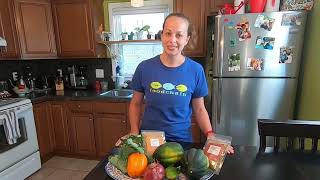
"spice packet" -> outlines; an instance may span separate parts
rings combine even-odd
[[[215,136],[209,136],[204,147],[203,146],[204,152],[207,156],[209,160],[210,168],[213,172],[215,174],[219,174],[221,168],[223,164],[225,157],[227,153],[227,147],[231,145],[232,137],[230,136],[225,136],[217,134],[213,135]]]
[[[157,148],[159,146],[165,143],[165,133],[162,131],[146,130],[142,130],[141,132],[142,138],[143,136],[145,150],[147,155],[152,156],[154,152]]]

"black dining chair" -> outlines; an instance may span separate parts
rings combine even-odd
[[[314,152],[318,150],[318,140],[320,137],[320,121],[308,120],[310,121],[302,120],[296,120],[278,121],[270,119],[258,119],[258,129],[260,137],[260,143],[259,152],[265,152],[266,148],[266,139],[268,135],[274,138],[273,149],[274,153],[279,151],[280,137],[284,137],[287,138],[287,144],[286,151],[293,151],[294,147],[293,143],[295,138],[299,139],[299,151],[305,151],[304,143],[305,145],[305,138],[312,138],[312,151]]]

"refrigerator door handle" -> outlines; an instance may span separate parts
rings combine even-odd
[[[216,21],[215,32],[214,49],[215,58],[214,61],[214,76],[221,76],[222,74],[223,61],[224,51],[224,27],[221,22],[221,16],[217,15],[215,19]]]
[[[220,79],[213,79],[213,99],[212,104],[213,102],[212,109],[212,117],[217,124],[220,124],[221,108],[221,93],[220,95],[221,89],[221,84],[222,80]]]

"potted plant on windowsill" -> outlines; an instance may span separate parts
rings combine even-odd
[[[122,32],[121,34],[122,40],[128,40],[128,33],[126,32]]]
[[[134,29],[136,31],[136,35],[138,40],[141,40],[143,35],[143,31],[145,31],[149,32],[150,26],[148,25],[144,25],[146,26],[141,27],[143,28],[137,27]]]

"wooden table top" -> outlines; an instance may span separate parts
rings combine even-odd
[[[235,146],[235,154],[227,156],[221,170],[219,175],[215,175],[210,179],[219,180],[237,180],[235,179],[244,180],[307,180],[320,179],[320,153],[312,153],[290,152],[266,153],[258,153],[258,148],[253,146]],[[104,168],[107,162],[107,156],[85,177],[85,180],[107,180],[112,179],[105,173]]]

